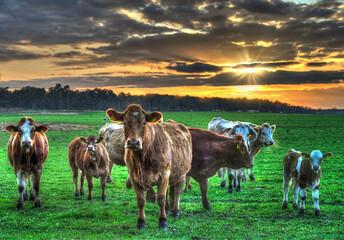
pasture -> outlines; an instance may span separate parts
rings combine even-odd
[[[120,238],[149,239],[181,238],[186,239],[290,239],[298,238],[315,239],[343,239],[344,229],[344,167],[343,156],[344,116],[332,115],[304,115],[259,113],[187,112],[163,113],[165,121],[170,118],[191,127],[207,129],[207,125],[213,117],[221,117],[228,120],[246,121],[261,124],[265,122],[276,124],[277,128],[274,134],[275,145],[262,149],[255,159],[254,173],[257,181],[242,182],[242,192],[227,193],[227,189],[220,188],[221,179],[216,175],[210,179],[208,195],[213,211],[203,210],[198,183],[191,179],[192,190],[182,194],[180,206],[181,214],[179,218],[168,217],[169,230],[165,231],[158,229],[158,219],[159,209],[157,204],[146,203],[146,230],[136,230],[138,209],[134,190],[125,188],[127,173],[126,167],[115,166],[112,173],[113,184],[107,184],[107,202],[102,202],[99,179],[95,179],[93,194],[94,198],[91,202],[86,200],[87,194],[79,199],[75,198],[71,171],[67,157],[68,145],[76,136],[98,135],[99,127],[110,121],[103,121],[106,112],[77,112],[80,114],[40,114],[33,112],[0,113],[1,130],[7,123],[17,123],[22,116],[31,116],[37,123],[58,123],[59,128],[49,130],[46,134],[49,140],[50,151],[42,173],[40,191],[43,207],[35,210],[33,202],[26,202],[23,210],[15,210],[18,194],[15,174],[7,159],[7,145],[10,134],[2,131],[0,141],[0,239],[116,239]],[[308,191],[305,215],[299,215],[298,211],[292,208],[292,192],[290,187],[288,209],[282,210],[283,191],[282,186],[282,178],[283,157],[290,147],[309,152],[317,148],[323,152],[332,152],[334,156],[322,164],[322,178],[320,190],[320,201],[321,217],[315,217],[311,191]],[[81,127],[69,127],[63,124],[84,125]]]

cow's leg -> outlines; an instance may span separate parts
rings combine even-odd
[[[218,171],[218,176],[221,177],[222,181],[221,179],[221,183],[220,187],[222,188],[225,188],[226,186],[226,169],[224,166],[222,169],[221,167]]]
[[[320,216],[319,198],[319,191],[318,189],[314,189],[313,192],[312,196],[313,198],[314,204],[315,214],[316,216]]]
[[[255,181],[256,180],[253,174],[253,169],[251,168],[253,167],[249,168],[249,177],[251,181]],[[254,162],[254,158],[252,158],[252,164]]]
[[[305,212],[305,202],[307,194],[306,189],[306,188],[302,189],[300,191],[300,211],[299,209],[300,214],[304,214]]]
[[[283,204],[282,208],[284,209],[287,208],[288,202],[288,193],[291,182],[291,178],[287,176],[284,176],[283,179],[283,191],[284,195],[283,200]]]
[[[42,206],[42,205],[39,193],[40,186],[40,182],[41,174],[42,170],[40,169],[35,173],[33,175],[33,180],[32,178],[33,184],[33,186],[35,194],[34,193],[35,197],[35,207],[37,208],[41,208]]]
[[[105,174],[101,176],[100,182],[102,191],[102,199],[103,201],[107,201],[106,190],[106,183],[108,178],[108,174],[106,172]]]
[[[160,210],[159,213],[159,228],[166,230],[168,229],[167,218],[166,212],[165,210],[166,200],[166,196],[168,185],[168,177],[164,177],[166,178],[164,180],[163,178],[158,186],[158,195],[157,199]],[[171,192],[171,189],[170,190]]]
[[[31,184],[30,195],[29,199],[30,201],[34,201],[35,197],[35,193],[33,185],[34,180],[34,176],[32,173],[31,178]]]
[[[155,191],[153,187],[152,187],[148,189],[146,195],[146,201],[150,203],[156,203],[156,196]]]
[[[232,184],[234,179],[236,178],[235,170],[228,168],[227,167],[228,173],[228,178],[229,182],[228,193],[233,193],[233,184]]]
[[[84,171],[81,171],[80,178],[80,195],[83,196],[84,196],[84,185],[85,177],[86,175]]]
[[[27,183],[27,177],[25,180],[25,186],[27,187],[24,188],[23,195],[23,200],[25,203],[28,199],[27,186],[28,188]],[[29,175],[28,178],[30,177]]]
[[[109,161],[109,171],[106,181],[108,183],[113,183],[113,179],[112,181],[111,176],[112,169],[114,165],[115,164],[111,161]]]
[[[207,196],[208,186],[209,181],[208,178],[206,179],[204,179],[199,182],[201,192],[202,196],[202,201],[203,207],[207,210],[212,210],[211,205],[210,207],[210,203]]]
[[[126,181],[126,187],[127,189],[131,189],[132,188],[132,184],[130,180],[129,175]]]
[[[173,198],[169,197],[171,198],[169,200],[168,197],[169,191],[167,187],[166,194],[166,198],[165,207],[165,211],[167,216],[169,215],[170,205],[173,206],[168,202],[173,200],[170,200]],[[174,187],[170,185],[170,189],[171,189]],[[171,191],[170,194],[171,195]]]
[[[78,197],[80,196],[80,193],[78,187],[78,168],[77,170],[76,165],[74,169],[74,167],[72,167],[73,179],[75,190],[75,196]]]
[[[189,190],[193,189],[191,187],[190,180],[190,176],[186,176],[185,181],[185,186],[184,191],[185,193],[189,191],[187,190]]]
[[[243,175],[243,174],[245,171],[244,167],[243,169],[236,170],[237,173],[236,176],[237,181],[236,186],[236,191],[238,192],[242,192],[241,186],[241,182]]]
[[[27,175],[25,171],[19,170],[17,173],[17,181],[19,196],[18,195],[18,200],[16,208],[19,209],[23,209],[23,201],[24,203],[23,194],[26,187],[26,179]]]
[[[92,176],[88,174],[86,174],[86,177],[88,185],[88,191],[89,191],[88,195],[87,200],[92,201],[93,197],[92,193],[93,187],[94,185]]]
[[[242,181],[245,182],[247,181],[246,172],[246,168],[243,172],[243,174]]]
[[[298,197],[300,188],[297,182],[296,183],[296,179],[293,187],[293,194],[294,198],[293,203],[293,207],[294,209],[298,209]]]
[[[172,213],[171,216],[174,217],[179,217],[180,213],[179,214],[179,209],[180,199],[182,192],[184,181],[181,181],[173,185],[174,188],[174,192],[173,197]]]
[[[130,179],[135,191],[137,199],[137,203],[139,208],[139,214],[137,224],[137,229],[144,229],[145,227],[146,222],[145,217],[145,210],[144,212],[145,205],[145,201],[144,190],[137,184],[131,179]]]

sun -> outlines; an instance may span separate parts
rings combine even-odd
[[[242,70],[243,72],[248,73],[252,73],[257,71],[257,69],[253,68],[246,68]]]

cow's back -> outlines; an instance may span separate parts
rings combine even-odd
[[[289,176],[291,176],[297,178],[297,173],[296,168],[298,164],[298,160],[301,156],[301,153],[299,152],[293,151],[289,151],[285,156],[283,162],[284,175]]]

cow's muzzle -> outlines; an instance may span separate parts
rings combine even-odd
[[[142,145],[140,140],[132,138],[132,139],[127,140],[126,145],[126,149],[132,150],[136,151],[134,150],[140,150],[142,149]]]
[[[32,141],[23,141],[22,140],[21,145],[23,148],[28,148],[32,147]]]

